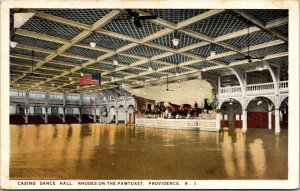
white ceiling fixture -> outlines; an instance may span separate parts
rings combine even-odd
[[[19,28],[32,17],[36,14],[34,13],[15,13],[14,16],[14,28]]]
[[[82,72],[79,74],[82,76],[84,76],[84,73]]]
[[[13,41],[11,41],[10,44],[11,48],[15,48],[16,47],[18,43]]]
[[[260,105],[262,102],[260,99],[257,103],[257,105]]]
[[[113,77],[111,77],[111,82],[114,82],[115,80],[115,78]]]
[[[50,83],[52,84],[50,85],[54,87],[56,85],[54,83]]]
[[[200,71],[206,72],[207,70],[208,69],[204,68]]]
[[[72,81],[72,77],[69,77],[69,80]]]
[[[114,65],[118,65],[119,61],[118,63],[118,60],[114,59],[113,62]]]
[[[97,47],[96,46],[96,43],[94,42],[90,42],[90,46],[93,48]]]
[[[211,46],[210,56],[215,56],[216,55],[215,46],[213,43]]]
[[[178,35],[177,31],[175,31],[174,37],[172,41],[172,42],[174,46],[178,46],[180,41]]]
[[[151,71],[154,69],[152,67],[148,67],[148,70]]]

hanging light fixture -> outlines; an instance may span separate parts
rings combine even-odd
[[[54,87],[56,85],[54,83],[50,83],[52,84],[50,85]]]
[[[18,43],[13,41],[11,41],[10,44],[11,48],[15,48],[16,47]]]
[[[90,46],[93,48],[97,47],[96,46],[96,43],[94,42],[90,42]]]
[[[211,46],[210,56],[215,56],[216,55],[215,46],[213,43]]]
[[[114,65],[118,65],[118,60],[114,59],[113,62]]]
[[[152,67],[148,67],[148,70],[151,71],[154,69]]]
[[[175,31],[174,37],[172,41],[172,42],[174,46],[178,46],[180,41],[178,35],[177,31]]]
[[[177,66],[175,75],[178,76],[179,76],[179,68]]]
[[[69,81],[72,81],[72,77],[69,77]]]
[[[229,104],[232,105],[233,104],[233,100],[231,98]]]

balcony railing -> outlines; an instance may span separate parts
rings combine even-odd
[[[239,86],[230,86],[232,87],[228,87],[220,88],[220,92],[219,96],[222,97],[227,97],[229,96],[234,97],[238,97],[242,96],[242,94],[241,87]]]
[[[273,94],[274,92],[274,83],[263,83],[259,84],[254,84],[246,85],[246,95],[266,95]],[[230,87],[224,87],[220,88],[219,93],[219,97],[222,98],[234,97],[238,97],[242,96],[241,87],[239,86],[232,86]],[[288,81],[280,81],[279,84],[279,93],[281,94],[288,93]]]
[[[256,95],[273,94],[274,92],[274,83],[261,83],[263,84],[258,84],[246,85],[246,95]]]

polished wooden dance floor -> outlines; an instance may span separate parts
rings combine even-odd
[[[287,157],[287,130],[283,130],[279,136],[275,136],[273,131],[265,129],[249,129],[246,135],[238,129],[225,129],[220,132],[212,132],[177,130],[158,129],[118,125],[81,125],[77,124],[67,125],[10,125],[11,140],[10,149],[10,179],[195,179],[199,180],[214,179],[287,179],[288,170]]]

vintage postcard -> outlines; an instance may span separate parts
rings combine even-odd
[[[299,188],[299,0],[255,0],[251,1],[237,0],[128,0],[120,1],[98,0],[67,0],[61,1],[39,0],[1,0],[1,57],[0,61],[1,103],[0,116],[1,126],[1,189],[294,189]]]

